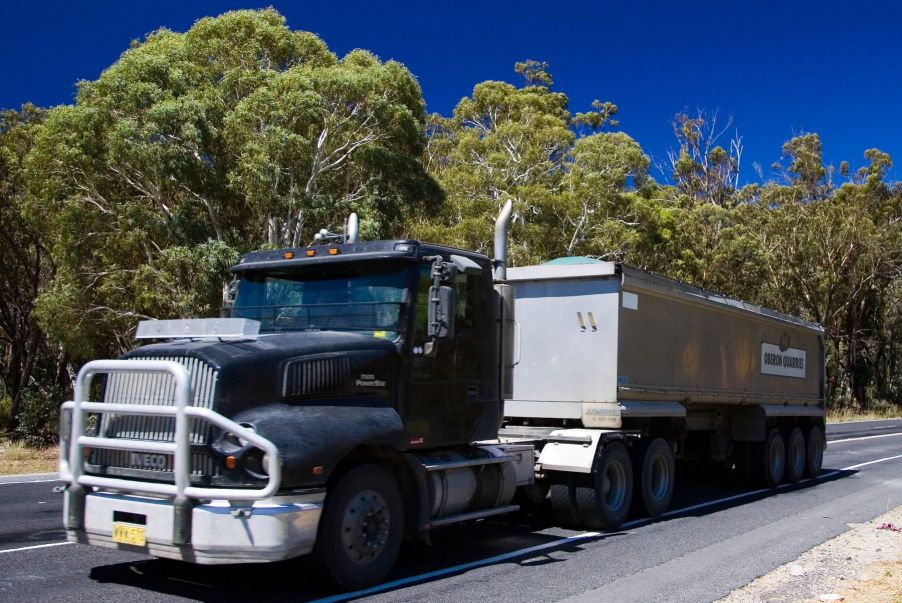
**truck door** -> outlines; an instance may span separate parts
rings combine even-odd
[[[425,344],[430,341],[427,335],[428,293],[431,282],[430,265],[424,265],[420,274],[414,317],[414,325],[411,346],[411,384],[405,412],[405,423],[412,443],[430,448],[444,445],[467,444],[477,439],[494,436],[495,434],[483,435],[485,419],[483,414],[497,406],[497,386],[488,376],[487,367],[494,371],[492,356],[495,346],[490,337],[492,320],[491,301],[483,298],[492,290],[482,281],[491,274],[471,275],[457,274],[455,281],[455,337],[436,341],[434,351],[430,356],[424,353]]]

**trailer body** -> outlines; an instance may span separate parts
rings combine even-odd
[[[543,265],[509,269],[508,282],[514,289],[515,305],[513,386],[504,413],[513,422],[558,420],[591,428],[619,428],[652,418],[683,418],[691,428],[710,428],[718,412],[731,423],[734,440],[762,440],[767,416],[824,417],[824,330],[809,322],[751,304],[737,301],[638,269],[609,262],[570,265]]]

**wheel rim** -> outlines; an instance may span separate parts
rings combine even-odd
[[[603,492],[603,499],[606,506],[610,509],[615,510],[621,507],[626,497],[626,474],[623,466],[619,463],[610,463],[607,467],[604,473]]]
[[[669,488],[670,476],[669,467],[666,459],[661,456],[656,456],[652,461],[650,476],[651,475],[650,485],[651,495],[655,500],[660,500],[665,497]]]
[[[349,503],[344,514],[342,524],[342,540],[347,557],[356,563],[365,564],[371,562],[379,556],[386,546],[391,525],[387,503],[381,494],[373,490],[366,490],[357,494]]]

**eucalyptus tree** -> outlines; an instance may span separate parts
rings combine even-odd
[[[415,80],[403,66],[356,50],[340,61],[315,34],[290,30],[276,10],[238,11],[200,20],[184,34],[160,29],[124,52],[96,81],[80,82],[75,104],[50,110],[28,159],[31,187],[30,215],[46,225],[59,270],[38,299],[37,312],[43,326],[80,359],[129,348],[136,319],[216,313],[225,269],[244,250],[265,245],[300,244],[322,227],[337,228],[348,209],[364,209],[363,232],[378,236],[398,227],[392,219],[406,203],[436,201],[441,195],[417,162],[424,145],[423,97]]]
[[[471,95],[460,100],[451,117],[431,116],[425,162],[448,196],[438,219],[424,214],[412,227],[418,236],[489,253],[492,219],[505,199],[515,202],[510,254],[515,263],[542,261],[555,256],[580,252],[602,254],[598,225],[614,212],[617,201],[611,197],[636,181],[644,180],[648,163],[637,144],[625,135],[602,132],[603,127],[613,125],[617,107],[609,102],[594,102],[591,110],[574,116],[570,114],[568,96],[551,88],[553,82],[547,64],[529,60],[515,65],[515,71],[527,80],[524,87],[494,80],[476,84]],[[593,183],[604,185],[593,191]]]
[[[44,111],[27,103],[19,111],[11,110],[0,112],[0,224],[0,302],[0,399],[6,398],[9,405],[6,424],[0,426],[14,432],[20,429],[23,406],[49,399],[51,407],[57,405],[68,380],[66,359],[59,347],[50,342],[39,327],[33,313],[35,301],[41,288],[51,278],[54,268],[39,224],[29,222],[23,212],[27,186],[24,158],[33,144],[36,127],[44,117]]]
[[[769,184],[762,189],[763,221],[759,233],[761,247],[765,258],[772,305],[823,324],[828,335],[831,394],[837,402],[865,406],[870,401],[877,360],[892,344],[884,338],[887,316],[885,310],[899,303],[894,299],[902,273],[902,195],[885,182],[886,172],[891,163],[889,155],[875,149],[866,152],[867,166],[857,171],[857,180],[834,188],[828,177],[832,170],[822,162],[820,140],[814,133],[791,139],[783,148],[791,154],[790,180],[787,185]]]
[[[429,203],[441,195],[416,158],[422,154],[425,140],[423,136],[424,106],[419,86],[404,66],[392,61],[382,63],[370,53],[357,49],[333,65],[291,68],[276,75],[240,102],[226,120],[225,136],[236,162],[230,174],[231,185],[266,223],[268,244],[298,246],[305,228],[310,235],[314,227],[339,225],[353,208],[361,212],[363,235],[373,237],[393,233],[392,220],[410,206]]]

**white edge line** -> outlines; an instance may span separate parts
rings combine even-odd
[[[18,481],[0,482],[0,486],[8,485],[25,484],[42,483],[57,482],[64,481],[59,478],[53,479],[42,479],[32,480]]]
[[[883,434],[842,439],[838,440],[827,440],[827,444],[834,444],[853,441],[874,439],[881,438],[902,436],[902,432],[899,433]]]
[[[858,469],[858,468],[878,463],[896,459],[902,458],[902,454],[892,456],[861,463],[849,466],[842,469],[844,471]]]
[[[556,548],[570,542],[574,542],[603,535],[597,532],[586,532],[581,534],[563,538],[547,543],[530,547],[491,557],[416,575],[381,584],[365,589],[331,596],[315,600],[313,603],[334,603],[368,595],[379,593],[415,583],[423,582],[427,580],[476,568],[519,557],[551,548]],[[771,491],[770,489],[759,489],[669,511],[656,518],[643,518],[621,524],[620,529],[627,529],[656,521],[660,519],[753,496]],[[902,454],[849,466],[841,469],[828,471],[813,479],[803,479],[800,483],[825,480],[842,472],[857,469],[861,467],[891,460],[902,458]],[[799,484],[781,484],[776,490],[797,486]]]
[[[23,551],[53,547],[71,544],[74,543],[67,541],[59,542],[37,545],[30,546],[12,549],[0,550],[0,554],[10,553]]]
[[[479,560],[408,577],[385,583],[366,589],[340,594],[316,600],[312,603],[330,603],[378,593],[398,587],[434,578],[515,558],[552,548],[557,548],[566,544],[603,535],[598,532],[586,532],[578,535],[561,538],[554,541]]]

